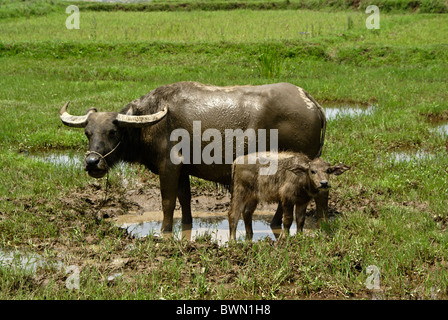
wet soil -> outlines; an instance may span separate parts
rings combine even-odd
[[[97,270],[104,277],[98,280],[110,284],[116,281],[135,281],[133,274],[159,272],[164,269],[164,264],[174,256],[182,255],[186,266],[180,276],[181,287],[191,285],[192,270],[199,267],[204,252],[217,259],[228,259],[230,266],[226,269],[220,268],[217,262],[207,276],[211,282],[222,283],[231,286],[250,256],[251,244],[239,246],[234,250],[230,248],[223,249],[218,242],[214,241],[211,237],[173,243],[163,237],[152,236],[143,238],[134,237],[125,230],[115,225],[114,219],[122,219],[127,216],[141,217],[143,222],[151,213],[158,212],[150,219],[160,219],[161,202],[157,179],[151,176],[149,180],[145,178],[125,187],[118,182],[113,183],[106,188],[105,179],[96,181],[61,198],[59,203],[51,203],[44,199],[38,201],[30,199],[8,199],[22,205],[26,210],[34,212],[39,218],[54,226],[58,230],[56,236],[43,238],[31,237],[27,240],[37,253],[52,252],[51,256],[45,256],[46,261],[55,261],[59,267],[53,269],[53,273],[37,271],[29,280],[35,288],[45,286],[50,282],[54,282],[61,288],[65,287],[68,266],[75,265],[81,270]],[[192,186],[192,205],[193,217],[219,217],[225,220],[230,204],[230,194],[224,189]],[[330,193],[329,207],[331,215],[337,219],[341,214],[348,214],[354,210],[359,210],[373,217],[378,217],[378,207],[381,203],[382,195],[371,193],[361,187],[355,190],[352,198],[344,200],[338,193],[337,189]],[[281,287],[282,296],[297,298],[296,289],[286,284]],[[257,209],[268,218],[273,216],[276,205],[262,205]],[[411,203],[397,203],[397,205],[425,209],[427,204]],[[307,214],[307,222],[313,222],[314,204],[310,204]],[[323,292],[318,293],[319,298],[336,298],[335,292]],[[267,243],[275,250],[279,243],[271,238],[266,238]],[[305,232],[305,236],[313,236],[313,230],[310,226]],[[179,217],[180,206],[176,205],[176,213]]]
[[[448,122],[448,110],[443,110],[442,112],[438,113],[433,112],[423,113],[422,115],[426,117],[429,122],[434,125],[435,125]]]

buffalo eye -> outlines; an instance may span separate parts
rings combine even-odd
[[[117,133],[117,130],[113,129],[109,131],[109,136],[111,137],[115,137]]]
[[[86,134],[87,138],[89,138],[93,135],[92,134],[90,131],[86,130],[85,131],[85,136]]]
[[[315,170],[309,170],[311,171],[311,175],[312,173],[313,175],[317,173],[316,172]]]

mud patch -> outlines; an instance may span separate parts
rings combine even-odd
[[[443,111],[439,113],[431,112],[424,114],[426,113],[422,113],[421,115],[425,116],[430,123],[434,125],[435,125],[448,122],[448,110],[443,110]]]
[[[104,185],[98,183],[90,184],[86,189],[73,193],[71,197],[61,200],[65,205],[80,214],[87,214],[92,215],[99,219],[105,218],[111,221],[120,228],[125,229],[127,234],[133,238],[142,238],[150,235],[161,236],[160,231],[163,217],[160,192],[156,175],[147,182],[145,186],[135,189],[127,190],[121,186],[111,186],[107,194]],[[179,239],[184,238],[195,242],[198,238],[209,237],[213,241],[224,244],[228,241],[229,233],[228,216],[231,200],[230,193],[219,188],[205,190],[200,187],[192,186],[192,199],[191,204],[193,220],[193,225],[181,225],[181,207],[177,200],[174,217],[173,233],[163,235]],[[260,203],[253,216],[254,241],[269,238],[275,241],[281,233],[281,229],[271,229],[270,224],[278,204],[268,204]],[[305,233],[312,233],[317,226],[314,216],[316,206],[312,200],[308,209],[304,229]],[[332,219],[341,212],[332,209],[336,207],[346,209],[336,198],[337,194],[330,193],[329,206],[329,218]],[[237,230],[237,237],[245,239],[245,227],[241,218]],[[296,233],[295,221],[291,228],[291,236]]]
[[[98,219],[115,217],[130,212],[137,212],[142,208],[139,204],[126,197],[127,194],[121,186],[106,186],[106,182],[102,185],[99,181],[88,185],[85,189],[76,191],[71,194],[70,197],[66,197],[59,199],[66,209],[70,209],[81,215],[91,214]]]

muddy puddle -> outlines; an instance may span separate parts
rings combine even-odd
[[[435,155],[425,151],[421,150],[416,150],[418,151],[401,151],[393,152],[389,154],[389,159],[396,163],[409,162],[420,162],[434,159]]]
[[[144,237],[149,235],[174,237],[177,239],[184,238],[187,240],[194,241],[201,237],[207,236],[221,245],[226,244],[229,240],[229,227],[227,213],[197,212],[193,212],[193,225],[182,225],[181,220],[181,214],[178,210],[175,213],[173,232],[168,234],[161,234],[160,230],[162,222],[163,214],[160,210],[156,212],[146,212],[141,215],[123,215],[112,219],[117,226],[125,229],[132,236],[138,238]],[[270,228],[270,222],[274,214],[266,211],[255,211],[253,218],[253,241],[263,240],[267,237],[275,241],[280,236],[281,228]],[[244,222],[240,219],[237,229],[237,239],[241,240],[245,239],[245,231]],[[307,217],[304,228],[306,233],[311,229],[315,229],[316,225],[312,217]],[[294,222],[290,230],[291,235],[296,234],[297,228]]]
[[[30,155],[32,158],[42,162],[49,163],[56,166],[64,166],[77,167],[82,169],[83,161],[83,156],[78,153],[71,151],[55,151],[51,152],[37,152]]]
[[[8,267],[18,271],[30,272],[34,273],[39,268],[45,267],[52,266],[60,268],[63,264],[60,262],[48,262],[45,258],[38,254],[32,253],[27,253],[17,250],[11,250],[5,249],[0,247],[0,267]]]
[[[329,105],[324,108],[327,120],[331,121],[332,120],[344,117],[354,117],[372,115],[374,111],[374,107],[373,105],[366,107],[358,105],[348,104],[338,104],[336,105]]]
[[[431,125],[432,126],[431,131],[434,134],[444,139],[448,139],[448,110],[444,110],[443,112],[437,113],[430,112],[426,114],[424,114],[427,120]]]
[[[436,126],[431,130],[435,133],[439,135],[443,138],[448,138],[448,124],[441,124]]]
[[[160,193],[157,176],[150,176],[148,180],[142,180],[139,176],[139,169],[126,163],[120,163],[113,170],[113,174],[118,174],[125,190],[119,188],[119,194],[110,191],[106,202],[104,202],[104,190],[98,185],[93,184],[86,189],[72,193],[73,199],[64,199],[63,203],[69,208],[73,208],[77,210],[85,210],[84,206],[86,201],[94,206],[98,218],[111,219],[118,227],[126,229],[127,233],[133,237],[138,238],[150,235],[171,236],[179,239],[183,237],[188,240],[194,241],[201,237],[208,237],[222,245],[229,241],[229,227],[227,214],[230,207],[230,194],[225,190],[219,188],[208,189],[191,183],[192,199],[191,204],[193,215],[193,224],[189,226],[182,225],[180,207],[179,203],[176,204],[173,229],[174,233],[162,235],[160,231],[163,217]],[[274,215],[277,205],[261,203],[254,215],[253,223],[254,241],[258,241],[267,237],[275,241],[281,233],[281,229],[272,229],[269,224]],[[66,151],[47,152],[28,154],[31,158],[58,166],[70,166],[83,171],[83,152]],[[316,228],[314,217],[307,217],[304,228],[306,233]],[[245,240],[245,227],[241,218],[237,228],[237,237]],[[291,235],[295,235],[297,229],[294,221],[290,231]]]
[[[36,160],[58,166],[74,168],[75,170],[79,169],[81,171],[85,170],[83,169],[84,154],[81,152],[76,152],[68,150],[61,151],[46,151],[31,153],[27,155]],[[124,162],[120,162],[114,166],[111,171],[121,176],[123,186],[125,187],[131,184],[137,183],[136,178],[136,167]]]

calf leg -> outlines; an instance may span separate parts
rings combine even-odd
[[[316,197],[315,196],[316,210],[316,215],[317,223],[318,227],[320,227],[320,223],[322,219],[325,221],[327,220],[328,210],[328,202],[329,192],[328,190],[326,191],[320,191]]]
[[[302,233],[305,220],[306,214],[307,203],[299,205],[300,204],[296,204],[295,213],[296,222],[297,226],[297,231]]]
[[[231,206],[228,217],[229,219],[229,224],[230,240],[236,240],[236,233],[237,225],[245,204],[242,198],[238,196],[234,195],[233,194],[231,202]]]
[[[270,224],[271,228],[273,228],[280,227],[282,222],[283,210],[281,202],[279,202],[276,212]]]
[[[235,196],[232,200],[231,208],[229,212],[229,222],[230,240],[236,240],[236,231],[239,219],[242,213],[244,221],[246,232],[246,238],[251,240],[253,235],[252,224],[252,216],[255,209],[257,205],[257,201],[253,199],[249,199]]]
[[[280,238],[284,238],[285,236],[289,235],[290,228],[292,224],[293,220],[293,212],[294,206],[292,205],[287,205],[283,204],[283,231],[280,237]]]
[[[248,240],[252,240],[253,236],[252,217],[257,205],[257,200],[255,199],[250,199],[246,204],[243,210],[243,218],[245,226],[246,232],[246,239]]]

